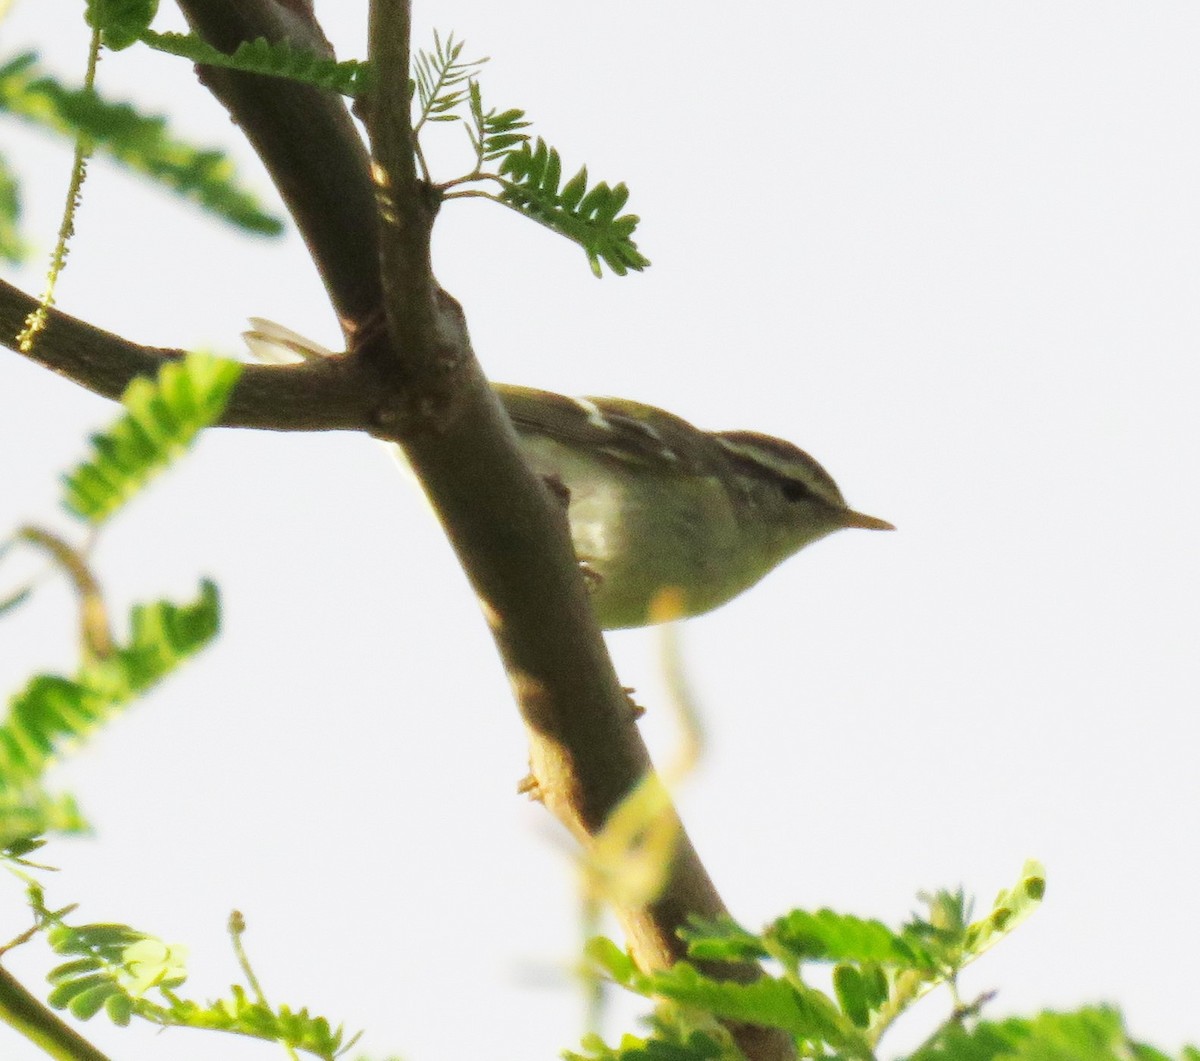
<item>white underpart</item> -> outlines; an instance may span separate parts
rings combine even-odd
[[[599,568],[603,567],[618,547],[612,539],[611,513],[619,509],[622,489],[620,480],[604,474],[596,465],[595,459],[575,448],[537,434],[522,435],[522,452],[538,475],[556,478],[570,491],[570,525],[573,542],[578,556]]]

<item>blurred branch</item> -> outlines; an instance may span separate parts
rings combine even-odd
[[[62,538],[42,528],[25,525],[17,530],[14,537],[43,549],[67,575],[75,591],[80,607],[80,645],[86,659],[106,659],[113,652],[113,640],[102,590],[87,563],[85,555],[71,546]]]
[[[42,1049],[49,1057],[66,1061],[109,1061],[108,1057],[83,1038],[22,986],[7,970],[0,968],[0,1019]]]

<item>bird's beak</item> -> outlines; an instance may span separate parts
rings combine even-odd
[[[895,526],[889,522],[878,518],[847,509],[841,515],[842,526],[849,528],[857,528],[873,530],[896,530]]]

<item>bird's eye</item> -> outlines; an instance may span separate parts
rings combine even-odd
[[[801,483],[795,480],[788,479],[784,479],[781,485],[781,491],[783,498],[789,502],[797,502],[808,497],[809,493],[808,489]]]

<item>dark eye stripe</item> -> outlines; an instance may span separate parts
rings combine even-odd
[[[794,479],[786,479],[781,482],[780,489],[784,499],[790,502],[797,502],[815,495],[802,483]]]
[[[781,439],[746,431],[713,433],[713,437],[735,463],[742,474],[769,481],[778,482],[785,498],[792,502],[800,500],[805,496],[812,496],[837,507],[844,507],[845,503],[840,491],[833,479],[818,462],[797,447]]]

